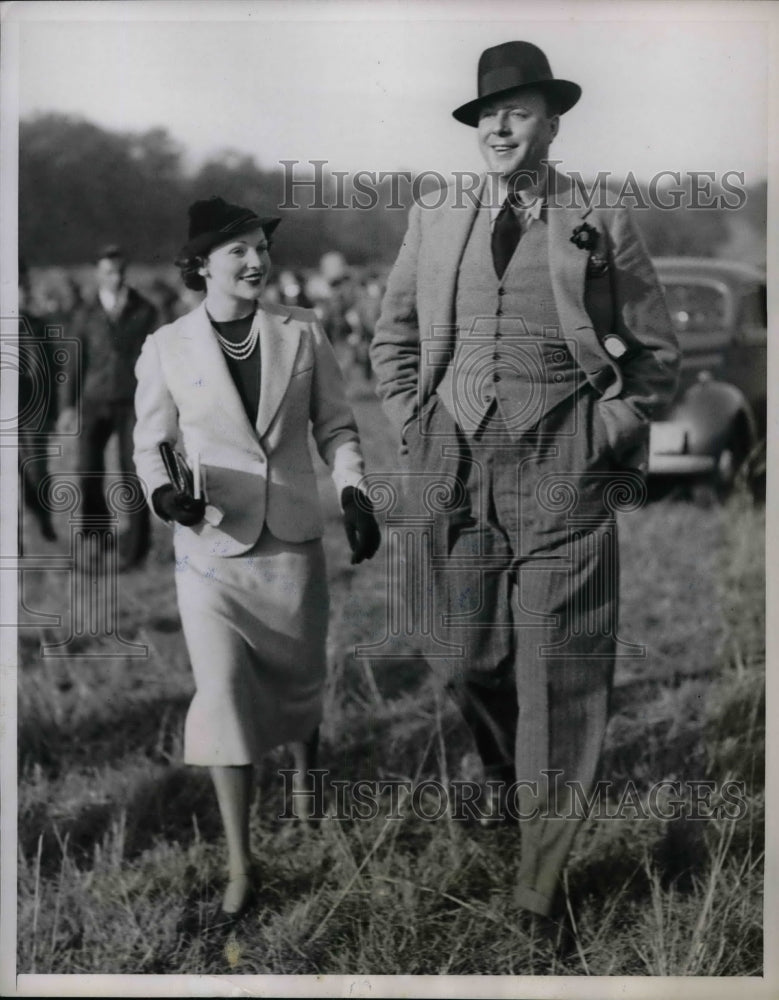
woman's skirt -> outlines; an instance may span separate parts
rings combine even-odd
[[[246,555],[228,558],[198,553],[177,560],[176,581],[179,610],[197,689],[186,718],[184,755],[185,763],[201,765],[244,765],[257,762],[275,745],[308,738],[321,720],[323,687],[326,670],[326,641],[329,604],[324,552],[320,538],[302,543],[281,542],[265,528],[257,542]]]

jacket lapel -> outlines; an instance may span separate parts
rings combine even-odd
[[[297,323],[290,323],[291,314],[285,310],[266,309],[261,307],[257,312],[259,327],[261,362],[260,396],[256,430],[257,434],[260,438],[266,433],[285,395],[293,370],[300,342],[301,330]]]
[[[575,228],[581,224],[588,212],[573,204],[575,198],[563,184],[559,174],[550,170],[547,216],[549,236],[549,263],[557,307],[563,328],[567,336],[574,337],[579,328],[592,325],[584,304],[586,271],[589,254],[570,241]]]
[[[423,262],[424,271],[420,268],[419,287],[429,291],[429,305],[420,316],[422,335],[436,338],[434,356],[438,358],[445,356],[453,357],[457,340],[456,313],[456,291],[460,263],[479,210],[484,186],[483,181],[474,204],[468,199],[461,205],[449,206],[447,211],[432,211],[430,243],[433,250]],[[428,355],[423,352],[420,376],[422,389],[422,398],[426,398],[442,380],[446,367],[439,362],[425,363]]]
[[[463,196],[462,204],[451,206],[448,211],[432,213],[436,225],[435,238],[436,255],[431,259],[432,279],[429,287],[434,289],[434,303],[432,313],[435,322],[441,321],[452,325],[452,335],[454,340],[454,330],[457,281],[461,260],[479,210],[487,211],[480,206],[484,188],[484,178],[474,202]]]
[[[578,362],[598,388],[602,398],[610,398],[621,392],[622,382],[620,370],[605,351],[593,326],[593,322],[585,307],[585,286],[589,253],[570,242],[573,232],[591,213],[591,209],[576,203],[579,194],[565,178],[552,169],[549,178],[549,194],[547,212],[549,236],[549,267],[556,305],[564,336],[578,344]],[[606,369],[611,369],[614,377],[605,388],[600,388],[602,375]]]
[[[192,383],[206,390],[212,407],[235,428],[237,442],[241,440],[253,450],[258,448],[257,436],[249,420],[208,317],[204,302],[191,313],[179,334],[182,348],[182,361],[189,366],[194,377]],[[259,323],[259,309],[253,323]]]

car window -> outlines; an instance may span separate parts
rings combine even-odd
[[[728,323],[728,299],[720,288],[712,285],[690,282],[688,283],[665,283],[664,290],[667,304],[675,330],[680,335],[686,334],[724,332]]]

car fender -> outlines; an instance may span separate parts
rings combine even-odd
[[[740,424],[746,438],[744,445],[748,451],[754,443],[757,435],[755,417],[744,394],[732,384],[710,378],[700,380],[688,388],[673,407],[668,419],[676,423],[683,424],[687,432],[687,447],[691,454],[717,454],[731,438],[733,427]]]

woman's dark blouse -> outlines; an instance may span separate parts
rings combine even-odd
[[[229,371],[240,397],[252,428],[256,425],[259,402],[261,362],[259,342],[251,355],[243,360],[235,360],[222,351]],[[209,316],[210,322],[223,338],[233,343],[239,343],[247,337],[255,317],[254,313],[237,320],[217,322]]]

